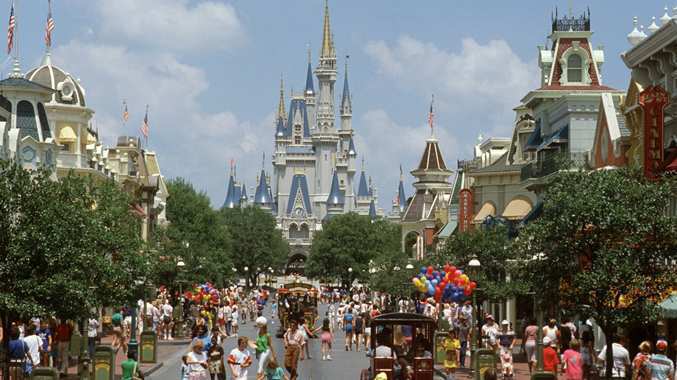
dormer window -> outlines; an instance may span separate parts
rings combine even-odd
[[[575,82],[579,83],[582,82],[583,76],[583,64],[581,56],[577,54],[571,54],[567,59],[567,82]]]

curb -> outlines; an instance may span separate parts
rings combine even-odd
[[[154,365],[146,370],[142,370],[141,372],[144,377],[148,376],[159,369],[160,368],[164,365],[164,362],[160,362],[155,364]]]

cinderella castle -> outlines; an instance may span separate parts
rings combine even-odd
[[[319,62],[313,72],[309,53],[304,90],[298,94],[292,93],[288,107],[285,98],[284,88],[281,82],[276,121],[274,125],[274,152],[272,158],[273,171],[270,176],[263,167],[257,179],[253,197],[247,196],[246,186],[237,179],[232,165],[224,207],[230,208],[253,204],[270,211],[276,216],[277,226],[289,242],[291,250],[289,264],[292,270],[296,264],[300,268],[308,254],[313,235],[322,228],[322,224],[337,215],[352,212],[370,216],[373,220],[384,213],[377,208],[378,197],[371,180],[365,172],[363,158],[360,165],[359,181],[355,184],[355,178],[358,168],[358,152],[354,140],[354,130],[352,124],[352,105],[348,79],[348,65],[346,56],[341,100],[337,112],[335,85],[338,76],[336,50],[330,25],[329,7],[325,1],[323,32]]]

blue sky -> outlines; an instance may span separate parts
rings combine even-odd
[[[321,40],[323,0],[52,0],[55,21],[53,63],[81,79],[89,106],[96,111],[95,122],[108,145],[120,134],[138,135],[145,105],[150,104],[151,148],[157,151],[166,177],[185,177],[210,196],[215,207],[221,205],[225,197],[226,163],[232,158],[238,162],[238,176],[251,187],[260,169],[262,151],[270,158],[280,75],[284,75],[286,92],[304,86],[307,44],[311,46],[314,66]],[[455,168],[455,160],[469,158],[478,134],[509,136],[514,115],[512,109],[528,90],[538,86],[537,45],[544,44],[550,27],[550,16],[555,7],[567,13],[569,1],[522,0],[504,1],[435,0],[415,1],[392,0],[330,0],[332,27],[341,68],[344,56],[350,54],[350,86],[353,96],[353,123],[357,136],[358,152],[365,155],[367,170],[373,176],[380,195],[380,207],[388,210],[397,188],[400,162],[408,172],[416,165],[429,132],[425,124],[431,93],[435,93],[437,134],[448,166]],[[604,45],[606,61],[602,68],[604,84],[624,90],[630,74],[618,56],[629,46],[625,38],[632,28],[632,16],[638,16],[642,25],[649,26],[651,16],[661,17],[665,5],[672,8],[677,2],[613,0],[571,0],[574,15],[591,6],[594,46]],[[24,70],[38,64],[44,51],[43,40],[47,0],[17,0],[18,40]],[[129,103],[130,122],[123,126],[120,115],[123,98]],[[0,20],[8,18],[9,0],[0,11]],[[336,92],[340,95],[343,72],[339,73]]]

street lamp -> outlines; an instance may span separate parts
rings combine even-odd
[[[138,331],[137,322],[137,303],[135,300],[132,306],[132,318],[130,330],[130,340],[128,344],[128,352],[134,360],[138,361],[138,343],[136,337]],[[144,284],[144,281],[138,280],[133,281],[135,285],[135,289]]]
[[[404,267],[408,270],[413,270],[414,268],[414,266],[410,263],[409,263]]]
[[[478,324],[477,303],[476,294],[478,289],[475,289],[472,294],[472,322],[477,324],[476,328],[471,328],[471,358],[473,369],[473,379],[478,380],[479,378],[479,362],[477,359],[477,353],[478,347],[477,343],[481,336],[479,322]],[[468,263],[468,271],[473,278],[476,279],[481,267],[481,263],[474,254],[472,258]],[[474,337],[476,333],[478,337]]]

